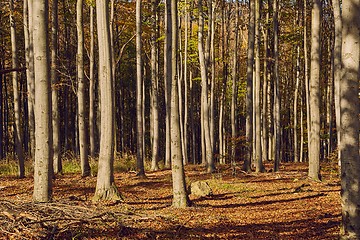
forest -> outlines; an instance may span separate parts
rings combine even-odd
[[[359,75],[360,71],[360,0],[166,0],[134,1],[102,0],[5,0],[0,2],[0,136],[0,238],[7,239],[318,239],[360,239]]]

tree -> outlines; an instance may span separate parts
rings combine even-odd
[[[77,91],[78,111],[78,127],[79,141],[80,157],[82,176],[85,177],[90,175],[90,167],[88,155],[88,137],[87,132],[88,132],[86,108],[85,84],[84,67],[84,44],[83,21],[83,0],[77,0],[77,41],[77,77],[78,87]]]
[[[94,8],[93,4],[90,4],[90,49],[89,56],[90,60],[89,87],[89,130],[90,152],[90,156],[93,157],[95,156],[95,123],[95,83],[94,64],[95,60],[94,47],[95,43],[94,38]]]
[[[248,41],[247,64],[247,82],[246,105],[246,146],[247,150],[243,168],[246,172],[251,172],[251,150],[253,139],[253,124],[252,120],[253,112],[253,71],[254,57],[255,35],[255,1],[250,1],[250,11],[249,22]]]
[[[53,139],[53,164],[54,174],[61,173],[62,171],[62,162],[60,156],[60,152],[59,119],[58,96],[58,76],[57,72],[58,62],[58,0],[53,0],[52,7],[52,27],[51,36],[52,41],[51,58],[51,72],[52,94],[52,117]]]
[[[151,102],[151,111],[152,117],[151,128],[153,132],[152,137],[152,159],[151,170],[158,170],[159,146],[159,121],[158,98],[158,45],[157,40],[158,36],[157,25],[157,18],[158,0],[152,0],[151,3],[152,16],[151,21],[152,26],[151,37],[151,87],[152,92],[151,97],[152,95]]]
[[[261,86],[261,80],[260,57],[260,0],[256,0],[255,3],[255,91],[254,100],[255,106],[254,110],[255,116],[255,137],[254,135],[255,141],[255,160],[256,172],[263,172],[264,168],[262,160],[261,132],[261,102],[260,98]]]
[[[141,35],[142,29],[141,0],[136,0],[136,63],[137,68],[136,95],[136,101],[137,135],[137,171],[138,171],[137,175],[142,177],[145,176],[144,161],[144,156],[143,147],[144,141],[143,134],[144,136],[143,121],[143,116],[142,118],[143,110],[143,81],[142,70],[143,66],[142,61],[142,48]]]
[[[310,130],[309,153],[309,177],[314,180],[320,180],[320,115],[320,48],[320,39],[321,17],[321,0],[314,0],[312,7],[311,35],[311,48],[310,77],[309,90],[310,94],[309,98],[310,102]]]
[[[28,112],[29,134],[29,140],[30,156],[33,157],[35,156],[35,125],[34,106],[35,92],[34,85],[35,81],[34,76],[34,58],[33,53],[34,55],[33,46],[33,19],[32,4],[33,0],[24,0],[23,16],[24,26],[24,32],[25,52],[26,70],[26,74],[28,94],[28,99],[27,103],[28,107]]]
[[[179,107],[179,99],[177,85],[178,84],[177,80],[178,52],[177,54],[178,46],[178,13],[177,0],[171,0],[171,10],[172,32],[172,40],[171,49],[172,53],[171,64],[172,73],[171,84],[171,149],[172,170],[173,190],[173,206],[177,208],[183,208],[189,206],[190,203],[186,189],[186,185],[184,168],[183,164],[181,144],[180,128]]]
[[[114,153],[114,120],[113,115],[114,107],[113,88],[112,67],[110,45],[109,13],[108,7],[109,0],[96,0],[96,6],[98,33],[99,59],[99,84],[100,88],[101,116],[101,126],[99,162],[96,188],[94,197],[93,198],[94,201],[101,200],[122,200],[121,196],[118,191],[114,181],[113,171]]]
[[[36,144],[35,155],[34,178],[34,185],[33,200],[36,202],[47,202],[51,200],[52,188],[52,147],[51,102],[50,77],[48,31],[48,0],[39,0],[32,3],[33,11],[33,37],[37,41],[33,41],[34,55],[35,90],[35,138]]]
[[[359,118],[353,116],[358,116],[360,112],[358,95],[359,93],[359,75],[360,71],[359,58],[360,51],[359,50],[360,35],[359,31],[360,17],[360,0],[344,0],[342,8],[342,18],[343,22],[342,37],[343,41],[342,50],[342,57],[343,71],[340,83],[340,100],[341,122],[341,143],[340,147],[341,171],[341,194],[342,216],[341,239],[360,239],[360,193],[359,189],[360,183],[359,131],[360,127]]]
[[[206,158],[207,172],[212,173],[215,169],[214,161],[213,156],[213,149],[211,143],[210,129],[209,116],[208,93],[208,74],[206,61],[204,48],[203,44],[204,20],[202,14],[202,0],[199,0],[199,23],[198,40],[199,60],[200,64],[201,80],[201,104],[202,108],[201,112],[202,116],[202,126],[203,140],[205,144],[205,154]]]
[[[25,178],[25,160],[23,148],[22,144],[23,142],[21,123],[20,119],[21,117],[20,99],[18,83],[19,80],[18,75],[18,71],[13,71],[12,74],[13,91],[14,99],[14,134],[16,153],[18,158],[19,166],[18,174],[19,178]],[[12,57],[12,67],[17,70],[18,66],[18,56],[17,52],[18,50],[17,45],[16,28],[14,16],[14,4],[13,0],[10,0],[10,21],[11,35]]]

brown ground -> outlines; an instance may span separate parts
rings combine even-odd
[[[116,184],[126,200],[122,203],[111,202],[91,203],[96,181],[95,177],[81,178],[77,175],[65,175],[58,177],[54,184],[53,202],[48,204],[32,204],[31,199],[33,183],[31,177],[22,180],[11,177],[0,177],[0,239],[7,239],[337,239],[340,225],[340,184],[336,169],[327,164],[323,169],[323,182],[308,181],[306,164],[285,164],[279,173],[246,174],[238,170],[235,175],[229,167],[222,167],[214,174],[205,174],[200,166],[192,166],[185,168],[188,182],[201,179],[207,181],[213,190],[213,196],[202,198],[190,195],[194,205],[186,209],[175,209],[171,207],[172,196],[171,187],[171,174],[169,170],[147,173],[147,179],[140,179],[132,172],[115,174]]]

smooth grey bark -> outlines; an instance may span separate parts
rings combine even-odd
[[[184,208],[190,205],[190,201],[186,189],[186,185],[184,168],[183,163],[181,145],[180,126],[179,109],[178,82],[177,68],[178,54],[177,55],[178,47],[178,19],[177,15],[178,13],[177,0],[171,0],[171,8],[172,30],[172,45],[171,49],[172,53],[171,64],[172,71],[171,80],[172,78],[171,85],[171,155],[172,165],[173,199],[172,203],[173,207],[180,208]]]
[[[294,162],[299,162],[299,155],[298,148],[299,150],[298,133],[298,114],[297,116],[298,108],[299,86],[300,82],[300,46],[297,46],[296,49],[296,78],[295,82],[296,82],[295,86],[294,99],[294,104],[293,111],[294,117],[293,115],[294,125]]]
[[[110,43],[109,11],[108,7],[109,5],[109,0],[96,0],[96,7],[97,20],[98,34],[99,58],[99,75],[100,97],[101,110],[100,115],[100,125],[100,148],[97,179],[95,194],[93,198],[94,201],[103,200],[122,200],[122,198],[116,187],[114,180],[113,168],[114,160],[114,122],[113,113],[114,109],[113,86],[112,67]]]
[[[255,1],[255,93],[254,97],[255,107],[254,109],[255,113],[255,135],[256,133],[255,140],[255,166],[256,172],[263,172],[264,170],[262,155],[261,138],[261,102],[260,98],[261,88],[261,80],[260,57],[260,0]]]
[[[152,121],[151,119],[152,139],[152,155],[151,170],[155,171],[159,169],[158,165],[159,151],[159,126],[158,93],[158,45],[157,40],[158,36],[157,27],[157,20],[158,16],[157,11],[158,0],[152,0],[151,3],[152,12],[151,25],[152,27],[151,38],[151,87],[152,85],[151,92],[151,115]]]
[[[269,157],[268,138],[268,127],[269,129],[268,122],[269,111],[268,104],[268,100],[270,96],[268,97],[269,93],[268,88],[270,84],[268,84],[268,79],[270,79],[270,71],[268,71],[268,67],[269,61],[268,62],[269,54],[269,40],[268,42],[269,32],[268,26],[269,24],[270,11],[269,8],[266,12],[265,25],[263,28],[263,42],[264,52],[263,71],[262,104],[262,136],[261,134],[262,142],[262,156],[263,162],[268,161]],[[271,1],[268,1],[268,9],[269,7],[269,2]]]
[[[35,84],[34,75],[34,67],[33,36],[32,38],[33,32],[32,28],[33,24],[32,11],[32,4],[33,0],[24,0],[23,18],[24,24],[24,34],[25,50],[26,70],[26,74],[28,94],[27,93],[28,99],[28,107],[29,129],[29,142],[30,156],[34,158],[35,156],[35,118],[34,113],[35,95],[34,82]]]
[[[184,82],[184,135],[183,139],[185,148],[184,151],[186,155],[185,157],[184,155],[185,163],[186,165],[189,161],[188,154],[188,118],[189,120],[188,114],[189,110],[188,95],[188,34],[189,18],[188,5],[187,0],[185,0],[184,17],[184,69],[184,76],[183,74]]]
[[[334,25],[335,29],[334,35],[335,39],[334,40],[333,64],[332,71],[333,69],[334,89],[335,115],[336,126],[337,134],[337,140],[338,154],[339,164],[341,163],[340,158],[341,150],[340,152],[341,137],[340,104],[340,91],[341,69],[342,68],[341,61],[342,35],[342,24],[340,4],[340,0],[333,0],[332,3],[333,3]]]
[[[142,118],[143,112],[143,81],[142,70],[143,66],[142,61],[142,50],[141,33],[142,29],[141,4],[141,0],[137,0],[136,3],[136,64],[137,72],[136,77],[137,75],[136,90],[136,111],[137,125],[136,123],[137,129],[137,176],[145,176],[144,161],[144,156],[143,147],[144,141],[143,134],[144,136],[143,121],[143,116]]]
[[[94,48],[95,43],[94,38],[94,8],[91,4],[90,7],[90,43],[89,60],[90,64],[89,69],[90,67],[89,80],[89,132],[90,150],[89,155],[92,157],[96,156],[95,155],[96,144],[95,143],[95,125],[96,127],[95,120],[95,82],[94,65],[95,61]]]
[[[83,0],[77,0],[77,4],[76,8],[77,14],[77,77],[78,87],[77,92],[78,114],[78,135],[80,155],[81,169],[81,175],[84,177],[89,176],[91,171],[88,155],[88,138],[87,131],[88,133],[87,119],[86,102],[85,87],[86,89],[84,70],[84,44],[83,21]]]
[[[308,175],[310,179],[316,180],[320,180],[320,67],[320,44],[321,12],[321,0],[314,0],[312,7],[311,35],[311,51],[310,74],[309,90],[310,96],[309,95],[310,105],[310,124],[311,122],[310,130],[309,153],[309,170]]]
[[[52,189],[52,141],[51,98],[49,49],[48,34],[48,0],[38,0],[33,2],[33,39],[37,41],[33,41],[34,57],[35,89],[35,139],[36,143],[35,156],[34,179],[33,202],[47,202],[51,201]]]
[[[281,159],[280,160],[281,142],[281,134],[280,111],[281,113],[280,107],[281,107],[279,91],[280,86],[279,85],[279,74],[278,70],[279,62],[278,46],[279,42],[278,38],[279,33],[278,24],[278,0],[274,0],[273,5],[273,17],[274,39],[274,94],[274,104],[273,115],[274,121],[273,119],[274,125],[274,147],[275,153],[274,158],[275,156],[274,163],[274,170],[275,172],[279,171],[279,167]]]
[[[171,141],[170,122],[170,116],[171,106],[170,102],[171,96],[171,80],[172,72],[171,63],[172,53],[171,49],[172,35],[171,36],[172,29],[171,20],[171,0],[165,0],[165,30],[164,53],[164,85],[165,95],[166,117],[165,123],[166,127],[165,133],[166,137],[165,142],[166,140],[165,147],[165,168],[170,168],[171,160],[171,149],[170,145]]]
[[[341,195],[342,217],[342,222],[340,234],[340,239],[360,239],[360,167],[359,144],[359,134],[360,124],[358,116],[360,112],[359,99],[358,100],[359,88],[360,59],[359,57],[360,53],[359,49],[360,35],[359,31],[360,19],[360,0],[344,0],[342,3],[342,18],[343,22],[342,35],[342,60],[343,70],[340,85],[340,100],[341,122],[341,143],[340,147],[341,155]]]
[[[247,78],[246,109],[246,149],[247,147],[246,156],[244,162],[243,170],[247,172],[251,171],[252,154],[253,134],[253,79],[254,57],[255,35],[255,1],[250,1],[250,10],[249,23],[248,40],[247,63]]]
[[[238,67],[238,53],[237,48],[238,50],[239,34],[239,3],[240,2],[236,1],[235,14],[236,15],[234,29],[235,27],[234,36],[234,47],[235,49],[233,57],[232,81],[232,85],[231,106],[231,118],[230,116],[231,124],[231,135],[232,139],[231,150],[231,162],[234,168],[236,159],[237,131],[236,118],[237,96],[237,89]]]
[[[311,119],[310,112],[309,89],[309,78],[308,49],[307,31],[308,27],[307,14],[307,0],[304,0],[304,38],[303,42],[304,46],[304,73],[305,91],[306,111],[307,126],[308,148],[309,149],[310,137],[311,125],[310,117]],[[308,158],[309,156],[309,150],[308,151]]]
[[[51,37],[52,41],[51,58],[51,79],[52,89],[51,87],[52,95],[52,118],[53,140],[53,168],[54,174],[62,173],[62,162],[60,156],[60,135],[59,137],[60,131],[59,119],[58,96],[58,76],[57,72],[58,62],[58,6],[58,0],[53,0],[52,7],[52,20]]]
[[[14,120],[13,128],[14,132],[15,149],[18,160],[18,178],[25,178],[25,159],[24,152],[22,144],[23,143],[23,139],[21,123],[21,112],[20,103],[21,99],[20,96],[18,83],[19,79],[18,75],[18,71],[13,71],[12,74],[13,96]],[[18,66],[18,53],[16,32],[16,28],[14,16],[14,0],[10,0],[10,26],[11,40],[12,62],[12,68],[17,70]]]
[[[198,4],[199,10],[199,21],[198,40],[199,60],[200,64],[201,80],[201,105],[203,108],[203,129],[202,129],[204,136],[205,150],[206,158],[207,172],[211,173],[215,170],[215,166],[213,156],[213,151],[211,143],[210,134],[209,113],[208,96],[208,87],[207,68],[204,48],[203,43],[204,20],[202,14],[201,14],[203,9],[202,6],[202,0],[200,0]]]

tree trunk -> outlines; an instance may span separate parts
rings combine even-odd
[[[100,91],[101,113],[101,129],[99,162],[95,194],[93,198],[94,201],[101,200],[121,200],[122,198],[118,191],[114,181],[113,169],[114,157],[114,120],[113,115],[114,107],[112,86],[113,86],[111,54],[110,47],[110,37],[108,0],[96,0],[96,6],[98,35],[99,57],[99,81]]]
[[[34,42],[34,61],[35,83],[35,124],[36,149],[35,154],[34,179],[34,185],[33,200],[36,202],[47,202],[51,200],[52,190],[52,131],[51,108],[50,73],[49,59],[48,26],[48,0],[39,0],[33,2],[33,39],[37,39]]]
[[[77,0],[77,41],[77,73],[78,87],[77,91],[78,111],[78,126],[80,157],[82,176],[85,177],[90,175],[90,166],[88,156],[88,137],[87,133],[88,129],[87,125],[86,102],[85,89],[84,62],[84,45],[83,22],[83,0]]]
[[[177,68],[178,34],[178,23],[177,12],[178,14],[177,0],[171,0],[171,8],[172,30],[172,56],[171,61],[172,73],[171,96],[171,158],[172,162],[173,196],[173,206],[177,208],[183,208],[189,206],[190,202],[186,189],[185,175],[182,156],[181,143],[180,131],[179,106],[179,99],[177,85]]]
[[[279,35],[278,26],[278,0],[274,0],[273,5],[273,16],[274,38],[274,122],[274,148],[275,150],[274,169],[275,172],[279,171],[279,167],[281,159],[280,160],[281,154],[281,131],[280,114],[281,110],[280,95],[279,76],[278,67],[279,63],[278,44],[278,33]]]
[[[164,83],[165,95],[166,117],[166,128],[165,159],[165,168],[170,168],[171,160],[171,148],[170,144],[171,140],[170,123],[170,116],[171,106],[170,102],[171,94],[171,75],[172,77],[171,60],[172,56],[171,47],[172,38],[171,34],[172,30],[171,21],[171,0],[166,0],[165,7],[165,34],[164,57]]]
[[[342,66],[341,65],[341,56],[342,34],[342,25],[340,5],[340,0],[332,0],[333,5],[334,17],[335,31],[334,50],[333,57],[334,57],[332,70],[333,69],[334,88],[335,114],[336,122],[337,138],[338,154],[339,164],[341,163],[340,158],[341,151],[340,150],[341,141],[340,108],[340,90],[341,70]]]
[[[143,90],[142,89],[143,85],[142,72],[142,60],[141,56],[142,52],[141,33],[142,24],[141,11],[141,0],[137,0],[136,3],[136,51],[137,73],[136,96],[136,101],[137,123],[137,176],[145,176],[144,162],[143,141],[144,141],[143,137],[144,133],[143,129],[142,106],[143,108],[142,97]]]
[[[237,97],[237,93],[238,63],[238,51],[234,51],[233,62],[232,76],[233,76],[232,86],[231,105],[231,134],[232,138],[231,145],[231,162],[233,166],[233,168],[235,168],[236,154],[237,136],[236,117]],[[239,26],[239,3],[240,2],[236,1],[235,14],[236,15],[235,20],[235,25],[234,48],[238,50]]]
[[[293,115],[294,121],[294,162],[299,162],[298,147],[298,119],[297,115],[298,109],[298,97],[299,93],[300,73],[300,46],[297,46],[296,51],[296,81],[294,97],[294,104],[293,111],[294,117]]]
[[[342,214],[341,239],[360,239],[360,193],[359,189],[360,183],[360,167],[359,144],[359,133],[360,125],[358,116],[360,112],[359,109],[359,101],[358,97],[359,91],[359,75],[360,69],[359,62],[360,60],[359,55],[360,53],[359,48],[360,36],[358,27],[360,23],[360,12],[359,8],[360,4],[360,0],[343,0],[342,5],[343,13],[342,18],[343,22],[342,37],[343,41],[342,50],[342,54],[343,74],[340,83],[341,133],[341,143],[340,147],[341,155],[341,196]]]
[[[309,177],[314,180],[320,180],[320,113],[320,48],[320,37],[321,15],[321,0],[314,0],[312,10],[311,33],[312,38],[311,45],[311,67],[309,87],[310,97],[310,120],[311,118],[309,149]]]
[[[256,133],[255,140],[255,160],[256,172],[263,172],[264,168],[262,160],[261,134],[261,102],[260,98],[261,88],[261,77],[260,72],[261,74],[260,63],[260,0],[257,0],[255,3],[255,41],[255,94],[254,98],[255,106],[255,135]]]
[[[199,24],[198,39],[199,59],[200,63],[201,81],[201,104],[203,107],[203,129],[205,146],[206,158],[207,168],[207,172],[212,173],[215,169],[214,161],[213,156],[213,151],[211,143],[210,135],[209,116],[208,95],[207,70],[206,61],[204,49],[203,44],[203,40],[204,22],[202,14],[202,0],[199,0]]]
[[[28,103],[29,133],[29,142],[30,156],[33,157],[35,156],[35,128],[34,105],[35,94],[34,83],[34,67],[33,48],[32,27],[33,23],[32,14],[32,0],[24,0],[23,18],[24,24],[24,32],[25,52],[26,68],[26,72],[28,95],[27,93],[28,98],[27,105]]]
[[[13,98],[14,104],[13,103],[14,111],[14,125],[13,125],[15,145],[16,155],[17,155],[19,164],[18,169],[18,174],[19,178],[25,178],[25,160],[23,146],[22,147],[23,140],[21,122],[20,120],[21,116],[21,112],[20,103],[21,99],[19,95],[19,91],[18,82],[19,80],[17,71],[13,71],[12,74],[13,93],[14,99]],[[16,32],[16,28],[14,16],[14,4],[13,0],[10,0],[10,24],[12,56],[12,68],[17,69],[18,67],[17,43]]]
[[[95,142],[95,125],[96,127],[95,120],[95,83],[94,64],[95,60],[94,51],[94,8],[91,4],[90,7],[90,50],[89,54],[90,60],[89,86],[89,129],[90,151],[90,156],[93,157],[95,156],[95,151],[96,147]]]
[[[158,18],[157,10],[158,0],[152,0],[151,4],[152,10],[152,17],[151,22],[152,20],[151,44],[151,81],[152,91],[151,95],[152,97],[151,106],[152,112],[151,110],[152,118],[151,124],[152,134],[152,159],[151,170],[155,171],[159,169],[158,165],[159,145],[159,123],[158,100],[158,50],[157,52],[158,47],[157,40],[158,36],[157,27],[157,16]]]
[[[252,153],[251,148],[252,150],[253,136],[253,78],[253,66],[254,62],[255,30],[255,1],[250,1],[250,9],[249,24],[248,41],[247,64],[247,83],[246,106],[246,149],[247,147],[246,156],[244,162],[243,170],[247,172],[251,172]]]
[[[58,60],[57,61],[58,53],[58,0],[53,0],[52,7],[52,26],[51,37],[52,41],[51,58],[51,67],[52,99],[52,117],[53,139],[53,164],[54,174],[62,173],[62,162],[60,156],[60,151],[59,120],[58,97],[58,76],[57,72]]]

